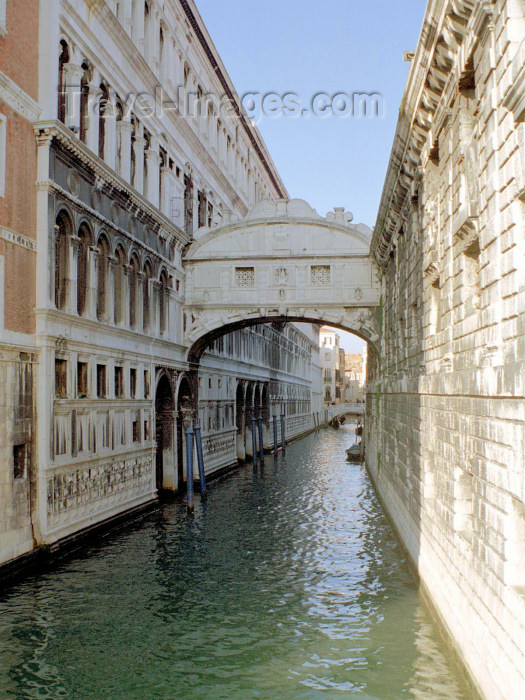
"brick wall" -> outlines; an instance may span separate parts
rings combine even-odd
[[[39,0],[7,0],[6,13],[6,22],[7,32],[5,36],[0,38],[0,70],[6,75],[34,100],[38,99],[38,26]]]

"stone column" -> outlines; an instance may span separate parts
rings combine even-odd
[[[147,323],[144,327],[144,314],[143,317],[143,325],[144,333],[149,334],[152,332],[152,328],[154,328],[154,296],[155,292],[154,285],[154,280],[150,278],[144,280],[144,285],[148,285],[148,306]]]
[[[104,155],[104,160],[111,169],[115,170],[116,166],[117,133],[116,122],[116,109],[113,98],[112,100],[111,96],[106,107],[106,113],[103,118],[105,122]]]
[[[143,332],[143,296],[144,284],[145,276],[143,272],[138,271],[137,274],[136,309],[136,319],[135,330],[141,333]]]
[[[147,177],[147,190],[144,194],[151,204],[159,208],[159,184],[160,170],[159,166],[160,162],[160,157],[158,151],[158,144],[152,140],[150,148],[146,151]]]
[[[133,186],[140,194],[144,194],[144,149],[146,142],[142,134],[143,132],[142,126],[139,126],[139,135],[136,135],[133,145],[135,162],[135,169],[133,181]]]
[[[159,296],[161,292],[161,284],[156,280],[152,280],[151,286],[150,305],[150,333],[156,337],[160,337],[160,309]]]
[[[177,59],[175,46],[171,37],[165,37],[166,59],[166,85],[173,94],[176,94],[177,82],[175,78],[176,74],[176,61]]]
[[[130,121],[126,120],[117,121],[116,127],[117,131],[117,140],[119,144],[119,173],[127,183],[131,183],[131,136],[133,127]]]
[[[110,324],[114,324],[114,268],[117,261],[115,257],[108,255],[108,261],[106,299],[106,306],[104,316],[104,320]]]
[[[38,95],[37,101],[41,110],[39,120],[56,120],[58,107],[59,72],[58,68],[61,49],[60,44],[60,38],[61,22],[60,18],[61,4],[60,0],[40,0],[40,3],[35,3],[38,12],[38,5],[45,8],[45,12],[40,12],[38,30],[38,54],[39,64]]]
[[[184,87],[184,65],[185,63],[183,54],[178,50],[176,52],[176,79],[177,87]]]
[[[132,34],[132,24],[133,20],[132,13],[132,0],[120,0],[121,4],[121,22],[125,30],[130,37]]]
[[[121,320],[119,324],[120,327],[127,328],[131,327],[130,320],[130,294],[129,283],[131,266],[127,263],[122,265],[121,306]]]
[[[97,264],[98,250],[95,246],[88,249],[88,269],[86,308],[86,317],[93,320],[96,320],[97,293]]]
[[[95,83],[93,82],[88,85],[88,110],[85,123],[86,135],[86,144],[91,151],[97,155],[98,155],[99,136],[98,112],[101,93],[100,87]]]
[[[48,191],[50,145],[52,136],[50,131],[41,130],[37,135],[37,172],[36,225],[37,248],[36,263],[36,302],[37,308],[54,308],[54,281],[55,259],[54,244],[56,237],[56,227],[54,218],[50,222],[50,199]]]
[[[159,38],[160,26],[159,13],[156,7],[151,2],[150,7],[151,14],[150,23],[151,38],[150,43],[151,52],[149,58],[149,64],[155,74],[159,76],[159,45],[160,43]]]
[[[161,168],[160,175],[161,179],[160,188],[161,199],[159,209],[169,218],[171,218],[170,206],[171,198],[171,194],[173,187],[173,173],[167,164]]]
[[[144,52],[144,2],[135,2],[133,15],[132,18],[132,31],[131,33],[132,39],[142,55]]]
[[[68,267],[66,287],[66,299],[65,310],[69,313],[77,315],[77,284],[78,262],[78,252],[81,239],[76,236],[70,236],[69,240],[68,261]]]
[[[177,300],[176,295],[173,289],[169,289],[168,294],[166,314],[166,334],[169,340],[176,342],[176,335],[177,325],[176,321],[177,317]]]
[[[63,86],[65,101],[65,125],[75,133],[79,135],[80,129],[80,104],[81,84],[83,73],[82,67],[73,63],[66,63],[63,68]]]

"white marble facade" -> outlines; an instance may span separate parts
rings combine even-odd
[[[191,415],[201,423],[206,470],[211,474],[251,455],[248,416],[263,414],[265,447],[270,447],[272,414],[285,415],[287,438],[312,430],[319,401],[316,329],[285,324],[241,330],[216,342],[201,358],[197,385],[188,358],[184,310],[187,285],[182,252],[198,229],[212,230],[226,221],[243,218],[258,202],[286,197],[286,191],[256,128],[242,113],[226,117],[208,104],[193,116],[184,113],[188,94],[234,95],[234,89],[193,3],[144,0],[92,3],[82,0],[41,0],[40,14],[39,119],[34,124],[38,153],[37,214],[37,296],[35,344],[39,359],[35,387],[38,421],[35,450],[36,494],[33,517],[35,541],[48,544],[155,498],[159,489],[178,489],[186,478],[183,431]],[[147,109],[148,99],[161,100],[167,107]]]

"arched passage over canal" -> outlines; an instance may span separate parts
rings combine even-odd
[[[325,324],[346,330],[363,338],[374,346],[378,343],[380,330],[379,318],[380,288],[377,269],[369,253],[372,231],[364,225],[351,225],[352,215],[339,208],[326,218],[322,218],[304,200],[261,201],[241,221],[225,221],[223,226],[210,232],[206,229],[200,230],[184,255],[186,278],[185,311],[185,341],[190,361],[197,362],[203,350],[213,338],[243,326],[269,322],[292,321]]]

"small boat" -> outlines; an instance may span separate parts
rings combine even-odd
[[[347,461],[353,461],[358,462],[362,460],[361,443],[356,443],[346,450],[346,457]]]

